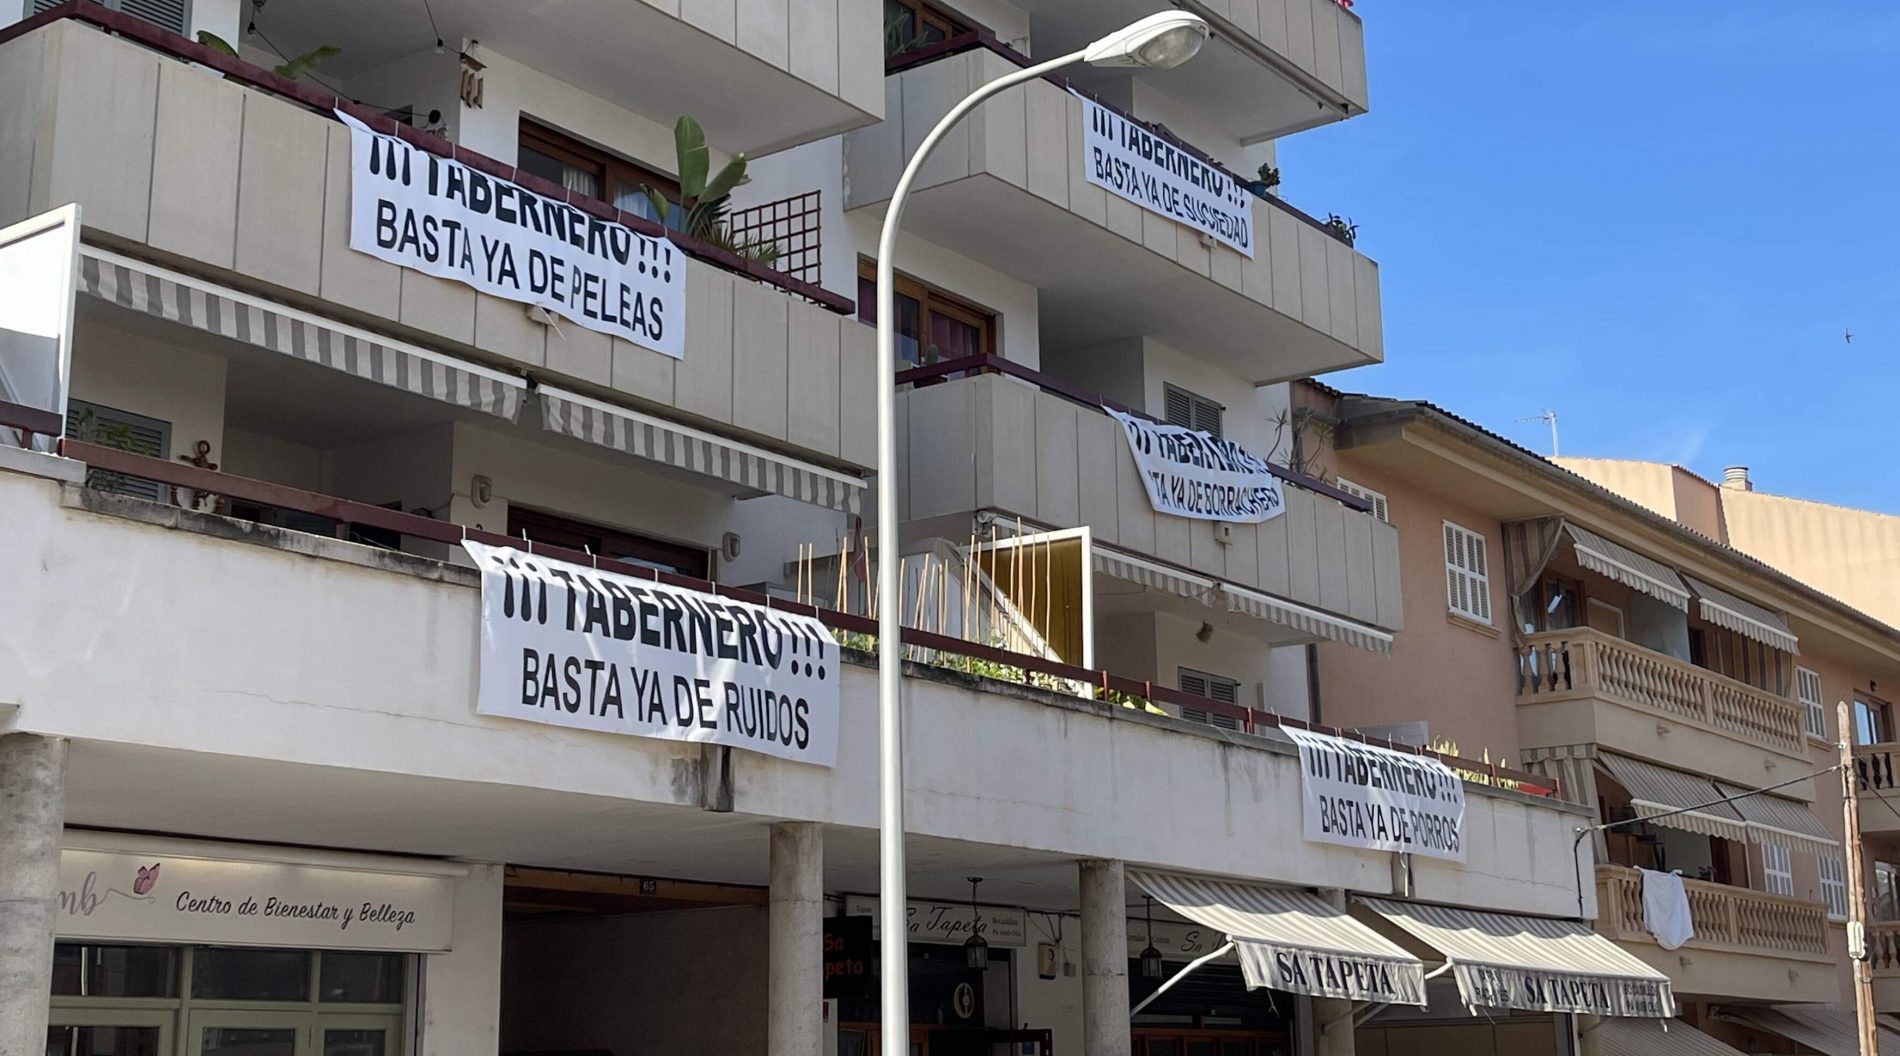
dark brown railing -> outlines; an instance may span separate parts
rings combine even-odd
[[[886,62],[887,76],[974,50],[987,50],[1022,68],[1034,65],[1034,60],[1015,50],[987,30],[975,30],[893,55]],[[1183,140],[1163,126],[1143,120],[1102,99],[1093,92],[1075,85],[1060,74],[1045,74],[1043,79],[1065,90],[1075,92],[1154,134],[1180,150],[1225,174],[1243,187],[1250,187],[1253,181],[1234,173],[1221,162],[1199,148]],[[1338,229],[1317,219],[1274,195],[1254,195],[1269,205],[1351,247],[1354,242]]]
[[[348,540],[356,527],[453,546],[467,539],[495,546],[524,547],[532,552],[625,575],[815,617],[835,630],[875,636],[878,623],[872,618],[773,597],[753,591],[627,563],[561,547],[530,543],[515,537],[270,482],[238,476],[71,439],[63,439],[59,453],[100,471],[152,480],[177,489],[312,515],[334,522],[334,536]],[[1198,696],[1158,684],[908,627],[901,634],[902,643],[924,650],[989,662],[1022,671],[1025,681],[1039,675],[1092,687],[1098,700],[1110,701],[1123,696],[1233,719],[1247,733],[1274,726],[1311,730],[1410,754],[1439,759],[1473,781],[1545,796],[1557,795],[1553,780],[1479,761],[1439,753]]]
[[[652,237],[669,239],[690,256],[805,299],[842,315],[856,312],[853,300],[715,245],[669,229],[649,219],[615,207],[393,119],[381,111],[259,67],[90,0],[69,0],[0,30],[0,44],[62,19],[79,20],[171,56],[215,69],[229,79],[272,94],[329,117],[340,110],[380,133],[391,135],[439,157],[449,158],[607,221],[617,223]]]
[[[994,354],[985,354],[955,358],[901,371],[896,376],[896,384],[929,385],[952,378],[981,374],[999,374],[1022,380],[1052,394],[1093,409],[1109,408],[1159,424],[1167,424],[1149,414]],[[1370,502],[1309,475],[1287,467],[1269,463],[1268,468],[1277,477],[1286,482],[1327,497],[1359,512],[1371,512]]]
[[[65,424],[60,415],[54,412],[0,400],[0,426],[19,430],[30,437],[34,435],[57,437],[63,433]]]

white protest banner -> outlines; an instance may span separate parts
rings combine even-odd
[[[1225,172],[1123,116],[1077,93],[1083,107],[1083,163],[1086,180],[1136,204],[1203,232],[1249,258],[1253,258],[1252,193]]]
[[[454,882],[448,877],[171,853],[155,848],[149,853],[69,848],[60,851],[56,934],[63,938],[144,942],[180,942],[283,947],[441,952],[450,949]]]
[[[1359,848],[1412,853],[1461,862],[1466,859],[1462,835],[1464,796],[1462,780],[1448,766],[1437,760],[1289,727],[1281,729],[1300,748],[1305,839]]]
[[[1262,523],[1282,514],[1285,508],[1280,482],[1266,463],[1232,441],[1217,439],[1209,434],[1179,426],[1153,422],[1105,407],[1105,411],[1122,424],[1137,468],[1155,511],[1183,517],[1244,523]]]
[[[335,115],[352,130],[350,248],[401,266],[461,282],[492,295],[545,308],[585,328],[622,338],[677,359],[683,358],[685,257],[669,240],[649,236],[372,130],[340,111]]]
[[[839,653],[827,629],[816,618],[467,540],[463,544],[482,573],[482,602],[477,713],[608,733],[725,745],[822,766],[834,765],[839,737]]]

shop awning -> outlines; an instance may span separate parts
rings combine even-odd
[[[1211,579],[1176,569],[1098,544],[1091,547],[1093,571],[1158,591],[1205,602],[1214,591],[1216,583]]]
[[[1615,542],[1606,539],[1567,521],[1564,528],[1573,541],[1579,563],[1589,569],[1684,611],[1688,611],[1689,591],[1681,577],[1671,568]]]
[[[1722,795],[1706,776],[1675,770],[1608,752],[1599,752],[1597,761],[1631,796],[1632,806],[1640,817],[1709,803]],[[1656,819],[1652,824],[1740,842],[1748,838],[1747,820],[1731,804],[1717,804]]]
[[[1771,610],[1728,593],[1693,577],[1685,577],[1697,600],[1700,615],[1704,620],[1785,652],[1798,652],[1798,639],[1791,631],[1784,617]]]
[[[1464,1001],[1470,1006],[1632,1017],[1667,1018],[1676,1012],[1669,979],[1579,922],[1462,909],[1382,899],[1362,899],[1365,906],[1442,954],[1451,966]]]
[[[1426,1001],[1423,962],[1342,910],[1309,891],[1232,881],[1132,870],[1128,878],[1178,915],[1227,935],[1235,944],[1247,986],[1318,996],[1393,1004],[1425,1005]]]
[[[544,385],[537,388],[543,429],[687,471],[722,480],[754,495],[774,494],[841,511],[856,513],[866,483],[859,478],[643,413]]]
[[[522,379],[432,350],[384,336],[123,255],[88,246],[82,247],[79,291],[118,306],[353,375],[369,381],[512,421],[517,418],[527,386]]]
[[[1600,1021],[1597,1029],[1601,1056],[1742,1056],[1741,1052],[1679,1020],[1608,1018]]]
[[[1764,793],[1734,800],[1732,804],[1745,821],[1750,840],[1824,855],[1839,854],[1839,842],[1804,803],[1783,797]],[[1712,782],[1718,793],[1725,796],[1741,795],[1746,789],[1721,782]]]
[[[1278,625],[1289,627],[1319,638],[1390,655],[1394,636],[1371,626],[1232,584],[1221,583],[1218,588],[1228,611],[1241,613]]]
[[[1827,1056],[1858,1056],[1859,1050],[1854,1013],[1816,1007],[1723,1005],[1717,1016],[1766,1033],[1778,1036]],[[1900,1035],[1883,1027],[1876,1030],[1880,1056],[1900,1056]]]

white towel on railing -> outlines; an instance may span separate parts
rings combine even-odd
[[[1675,872],[1660,872],[1639,868],[1642,881],[1642,896],[1645,927],[1665,950],[1677,949],[1694,937],[1691,913],[1681,875]]]

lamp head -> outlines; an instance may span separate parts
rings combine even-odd
[[[1099,39],[1085,50],[1084,61],[1099,67],[1172,68],[1185,62],[1196,54],[1209,35],[1209,25],[1194,13],[1176,10],[1150,15]]]

